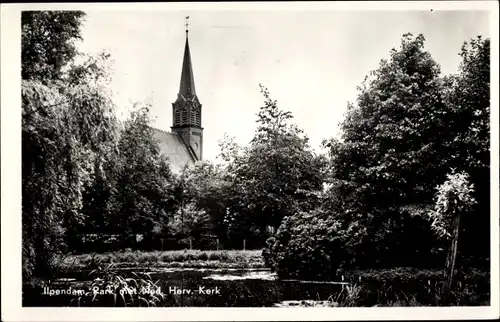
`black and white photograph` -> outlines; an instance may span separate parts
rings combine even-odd
[[[2,296],[22,309],[71,310],[78,320],[86,319],[84,308],[104,308],[107,315],[124,308],[138,308],[123,319],[146,319],[150,310],[216,308],[268,309],[272,317],[299,309],[318,309],[328,319],[336,319],[339,308],[399,309],[397,319],[409,308],[480,308],[498,317],[498,28],[498,4],[494,1],[476,1],[477,6],[451,1],[401,4],[393,8],[390,3],[291,3],[170,3],[2,5],[2,47],[8,36],[17,40],[8,48],[2,48],[2,96],[8,92],[14,103],[2,103],[2,262],[15,267],[7,271],[2,263],[2,281],[19,279],[16,292],[3,288]],[[4,321],[17,319],[12,311]]]

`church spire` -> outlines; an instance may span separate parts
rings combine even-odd
[[[183,62],[181,78],[179,93],[185,98],[192,98],[196,96],[193,72],[190,51],[188,37],[188,22],[189,16],[187,16],[185,25],[186,29],[186,40],[185,45]]]
[[[192,153],[194,160],[202,160],[203,144],[202,110],[202,106],[196,94],[193,73],[188,37],[188,16],[186,19],[186,38],[183,62],[179,94],[176,100],[172,105],[173,117],[172,132],[178,134],[188,149]]]

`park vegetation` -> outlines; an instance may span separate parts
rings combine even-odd
[[[75,269],[87,269],[93,267],[99,267],[109,264],[114,263],[116,268],[181,268],[185,267],[192,268],[264,268],[265,264],[261,254],[261,250],[224,250],[220,251],[212,250],[173,250],[171,251],[121,251],[87,254],[72,254],[63,256],[57,260],[59,263],[58,268],[67,272],[70,272]]]
[[[490,130],[490,40],[479,37],[466,41],[460,51],[462,62],[456,75],[442,75],[439,65],[425,49],[425,36],[404,34],[399,49],[392,49],[376,70],[371,71],[359,88],[356,102],[350,103],[338,138],[325,138],[323,146],[327,153],[317,153],[310,145],[306,134],[293,123],[293,114],[280,108],[267,89],[261,85],[264,103],[257,111],[257,125],[253,140],[241,147],[228,135],[221,140],[219,162],[203,161],[177,174],[173,173],[152,135],[147,104],[140,103],[125,122],[118,121],[108,87],[110,55],[83,56],[74,43],[81,38],[80,30],[84,14],[80,12],[31,12],[22,14],[22,175],[23,281],[28,284],[51,275],[56,265],[69,265],[63,254],[100,252],[103,262],[186,262],[190,256],[162,251],[190,248],[212,250],[257,249],[265,262],[279,277],[315,280],[337,280],[359,271],[388,270],[404,267],[423,270],[440,269],[444,275],[438,279],[443,292],[449,292],[458,278],[467,279],[467,269],[489,270],[490,248]],[[222,260],[220,253],[195,252],[192,258]],[[89,255],[72,255],[80,265],[92,263],[96,258]],[[133,251],[149,251],[141,256]]]

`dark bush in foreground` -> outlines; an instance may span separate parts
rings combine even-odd
[[[343,249],[343,240],[340,231],[340,224],[331,219],[330,215],[321,210],[317,210],[307,213],[301,213],[291,216],[285,218],[276,235],[274,242],[272,244],[273,239],[268,240],[268,247],[262,252],[267,265],[273,269],[277,273],[280,278],[296,278],[316,280],[331,280],[335,278],[337,270],[345,259],[345,253]]]
[[[357,285],[360,289],[356,306],[400,306],[413,305],[436,306],[468,306],[489,305],[490,299],[490,273],[474,269],[460,270],[456,272],[456,280],[449,294],[443,293],[442,288],[445,278],[443,270],[433,269],[399,268],[380,270],[357,270],[341,272],[345,280]]]

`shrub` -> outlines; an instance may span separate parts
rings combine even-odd
[[[447,180],[441,185],[437,186],[435,209],[429,213],[432,220],[432,228],[439,237],[451,240],[453,237],[453,228],[458,224],[454,222],[459,214],[467,214],[476,203],[474,196],[473,198],[474,186],[470,182],[468,173],[462,172],[460,173],[452,173],[447,175]]]
[[[346,254],[343,245],[343,235],[340,230],[340,223],[334,220],[334,216],[320,209],[305,213],[299,213],[292,216],[286,217],[277,232],[274,244],[269,246],[263,252],[267,264],[282,278],[296,278],[316,280],[330,280],[335,278],[337,270],[345,259]],[[272,243],[272,238],[268,242]]]
[[[209,252],[208,255],[208,260],[214,261],[215,260],[219,260],[220,258],[220,252]]]
[[[275,237],[271,237],[266,240],[266,244],[262,252],[262,256],[267,267],[271,268],[273,272],[276,266],[276,262],[274,261],[274,257],[273,246],[276,242],[276,238]]]
[[[221,261],[227,260],[232,257],[231,255],[230,257],[229,252],[224,250],[219,253],[219,260],[223,260]],[[234,255],[234,252],[233,253]]]
[[[198,260],[208,260],[208,254],[206,252],[202,252],[198,257]]]
[[[402,267],[404,268],[359,270],[346,271],[344,276],[345,280],[358,285],[362,288],[357,306],[371,306],[376,304],[383,306],[410,306],[417,302],[423,305],[489,305],[489,273],[473,269],[457,271],[457,282],[449,294],[443,294],[442,287],[445,277],[444,271],[439,269],[420,269]]]

